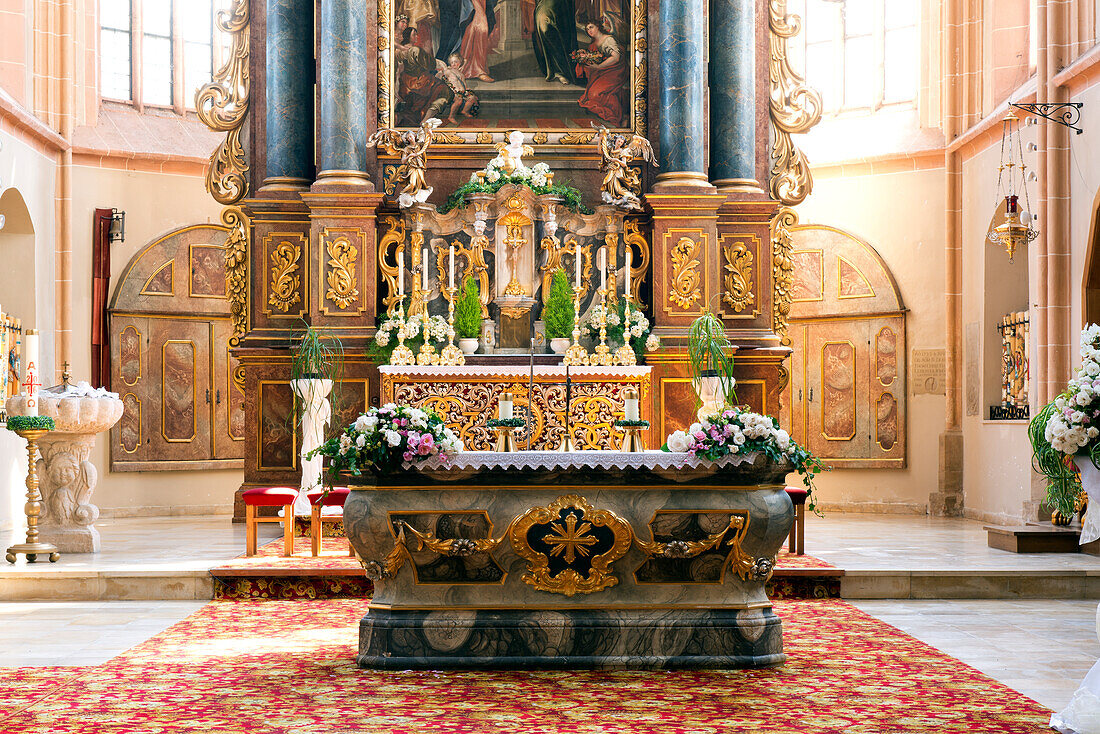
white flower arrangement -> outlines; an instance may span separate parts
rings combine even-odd
[[[543,162],[537,163],[530,167],[521,164],[513,169],[510,173],[505,170],[505,162],[502,157],[498,156],[489,161],[484,169],[480,172],[481,176],[476,172],[470,175],[469,183],[478,183],[482,176],[487,183],[494,183],[503,177],[507,176],[514,180],[518,179],[533,188],[542,188],[550,185],[551,181],[549,165]]]
[[[1092,323],[1081,332],[1080,343],[1082,363],[1074,378],[1069,381],[1067,390],[1056,398],[1044,429],[1045,438],[1055,450],[1068,456],[1072,456],[1091,446],[1100,435],[1100,326]]]
[[[384,348],[396,342],[402,335],[405,341],[412,341],[423,335],[427,343],[436,346],[442,346],[447,342],[448,330],[448,323],[442,316],[438,315],[425,318],[418,314],[413,314],[402,319],[401,314],[391,314],[378,326],[374,339],[378,347]]]

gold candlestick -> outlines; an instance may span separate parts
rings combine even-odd
[[[565,365],[576,366],[582,366],[589,365],[590,359],[588,352],[580,343],[580,303],[579,290],[575,290],[574,301],[574,324],[572,332],[572,343],[565,353],[563,361]]]
[[[425,288],[417,286],[415,290],[419,295],[421,326],[424,342],[417,353],[416,364],[421,365],[433,365],[440,364],[440,356],[433,345],[429,343],[428,326],[429,321],[428,304],[427,306],[429,291]],[[417,277],[418,284],[423,282],[427,264],[421,257],[420,271]]]
[[[604,366],[610,366],[614,364],[615,359],[606,343],[607,309],[607,290],[605,288],[600,290],[601,302],[601,313],[600,322],[599,343],[596,347],[591,359],[592,364]]]
[[[453,286],[447,289],[448,295],[448,343],[443,349],[441,353],[439,363],[443,365],[456,366],[465,364],[465,358],[463,352],[455,345],[454,314],[454,299],[455,289]]]
[[[402,366],[415,364],[415,358],[411,349],[405,345],[405,325],[403,296],[399,299],[398,306],[398,314],[400,322],[398,333],[398,338],[399,344],[394,349],[390,357],[390,364],[395,365]]]
[[[28,473],[26,481],[27,493],[25,508],[28,526],[25,543],[13,545],[7,549],[6,560],[10,563],[15,563],[17,554],[26,554],[28,564],[35,562],[39,554],[49,554],[50,563],[56,562],[60,557],[57,547],[51,544],[38,542],[38,522],[42,507],[36,465],[38,452],[37,443],[42,436],[48,433],[47,429],[33,428],[35,429],[15,429],[16,433],[27,441],[28,459]]]
[[[630,302],[628,298],[624,297],[624,309],[623,324],[624,330],[623,334],[624,344],[617,349],[614,356],[616,365],[624,366],[634,366],[638,363],[634,350],[630,345]]]
[[[517,452],[517,447],[513,433],[515,429],[510,426],[499,426],[492,429],[496,434],[496,438],[494,447],[494,451],[499,452]]]

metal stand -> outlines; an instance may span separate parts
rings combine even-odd
[[[447,345],[443,347],[438,364],[445,365],[456,366],[465,364],[465,358],[463,352],[455,345],[454,314],[455,309],[454,304],[455,287],[447,288],[449,305],[448,322],[448,341]]]
[[[607,289],[605,288],[600,290],[601,302],[601,312],[599,342],[591,359],[591,365],[611,366],[615,363],[615,359],[606,343],[607,309]]]
[[[49,431],[45,429],[16,430],[15,432],[26,440],[28,453],[27,500],[25,507],[28,527],[25,543],[13,545],[6,550],[6,560],[10,563],[15,563],[17,554],[25,554],[28,563],[35,563],[39,554],[49,554],[50,563],[56,562],[61,557],[57,547],[51,544],[38,542],[38,520],[42,510],[41,496],[38,490],[39,483],[37,475],[36,463],[38,454],[37,441]]]
[[[509,426],[500,426],[492,429],[496,434],[496,438],[494,447],[494,451],[499,452],[517,452],[517,447],[513,433],[515,429]]]
[[[647,451],[642,433],[642,429],[638,427],[627,427],[623,428],[625,435],[622,444],[621,451],[631,453]]]

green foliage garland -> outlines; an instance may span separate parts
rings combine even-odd
[[[7,420],[7,428],[14,432],[20,431],[41,430],[55,430],[55,422],[53,418],[48,416],[10,416]]]
[[[575,321],[574,292],[563,269],[559,269],[554,272],[551,284],[549,296],[543,312],[543,320],[545,324],[547,337],[551,339],[560,338],[568,338],[571,334]]]
[[[515,175],[502,175],[497,180],[491,183],[487,181],[468,182],[457,188],[447,199],[443,206],[439,208],[439,213],[444,214],[457,207],[464,205],[466,195],[474,193],[495,193],[508,184],[522,185],[528,187],[537,195],[543,195],[550,194],[561,198],[564,206],[571,210],[587,214],[594,212],[582,203],[582,195],[579,190],[566,183],[561,183],[548,186],[532,186],[527,178]]]
[[[482,320],[479,288],[476,280],[471,276],[467,276],[464,281],[455,303],[455,330],[458,338],[472,339],[480,336]]]

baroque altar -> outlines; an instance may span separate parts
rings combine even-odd
[[[775,666],[784,662],[781,624],[764,592],[776,555],[793,521],[793,508],[782,484],[789,465],[770,464],[761,456],[734,456],[708,466],[685,453],[537,452],[462,452],[446,468],[436,461],[353,488],[343,510],[347,534],[376,588],[360,627],[358,664],[368,668],[419,669],[530,667],[731,668]]]

